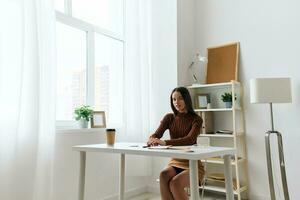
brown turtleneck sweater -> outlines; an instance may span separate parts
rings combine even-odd
[[[197,143],[197,138],[200,132],[202,125],[203,119],[199,116],[194,114],[186,113],[179,113],[176,115],[172,113],[168,113],[170,114],[165,115],[155,133],[150,137],[161,138],[166,130],[169,129],[170,135],[170,140],[165,140],[167,146],[168,145],[178,146],[183,145],[192,145]],[[169,166],[172,166],[184,169],[189,169],[189,164],[188,160],[182,159],[172,158],[170,162],[169,161]],[[202,180],[204,176],[204,168],[200,160],[198,163],[198,170],[199,180]]]

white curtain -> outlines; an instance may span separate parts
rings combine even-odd
[[[0,123],[0,200],[46,200],[51,199],[52,191],[52,166],[54,146],[55,128],[55,59],[54,44],[55,22],[53,6],[51,0],[1,0],[0,5],[0,101],[1,108]]]
[[[126,16],[125,29],[125,37],[126,41],[125,46],[125,55],[124,78],[124,100],[125,138],[122,139],[126,141],[143,142],[147,139],[150,133],[150,122],[151,88],[151,0],[126,0],[125,9]]]

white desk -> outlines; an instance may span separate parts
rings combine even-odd
[[[86,157],[86,152],[94,152],[111,153],[115,153],[120,154],[120,162],[119,193],[119,200],[124,200],[125,170],[125,154],[149,156],[167,157],[187,159],[189,160],[190,172],[190,189],[191,195],[190,200],[199,200],[198,179],[198,160],[204,159],[217,156],[223,156],[224,160],[224,165],[226,191],[226,200],[234,200],[232,180],[231,163],[230,155],[235,154],[235,149],[231,148],[219,147],[212,147],[190,146],[193,152],[184,152],[183,150],[165,149],[153,149],[143,148],[144,143],[117,143],[112,147],[108,146],[105,144],[81,145],[73,146],[72,150],[80,152],[80,163],[79,186],[79,195],[78,200],[84,200],[85,173]]]

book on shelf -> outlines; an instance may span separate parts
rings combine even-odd
[[[231,130],[219,130],[215,132],[218,134],[233,134],[233,131]]]

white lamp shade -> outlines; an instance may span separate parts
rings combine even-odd
[[[292,102],[291,91],[291,83],[290,78],[256,78],[250,80],[250,99],[251,103],[290,103]]]

